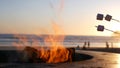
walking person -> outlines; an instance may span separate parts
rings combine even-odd
[[[80,49],[79,45],[75,48],[78,50]]]
[[[90,48],[90,42],[88,40],[88,48]]]
[[[107,41],[106,44],[106,48],[109,48],[109,45]]]

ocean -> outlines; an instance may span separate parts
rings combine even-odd
[[[60,43],[61,43],[66,47],[75,47],[80,46],[78,47],[83,47],[84,43],[86,42],[86,44],[89,40],[90,44],[90,47],[106,47],[106,43],[107,41],[109,45],[113,45],[113,47],[120,47],[120,39],[118,38],[111,37],[101,36],[79,36],[69,35],[65,35],[64,38],[64,40],[60,41],[62,40],[56,41]],[[14,43],[20,43],[25,44],[23,46],[29,45],[28,46],[34,45],[31,43],[33,43],[33,39],[36,40],[37,38],[37,45],[41,46],[45,46],[47,44],[44,42],[44,38],[45,38],[49,35],[44,35],[38,36],[34,35],[22,34],[16,35],[19,36],[19,39],[18,37],[17,38],[15,34],[0,34],[0,46],[13,46]],[[23,43],[22,41],[27,41]],[[36,41],[35,42],[36,44]]]

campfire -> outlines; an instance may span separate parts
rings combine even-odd
[[[73,59],[75,52],[74,48],[60,48],[56,50],[51,50],[53,49],[49,50],[38,50],[32,47],[26,46],[28,47],[25,47],[24,51],[23,49],[23,59],[22,57],[23,62],[27,62],[38,63],[55,63],[68,62],[72,62],[73,60]]]
[[[24,47],[23,51],[21,48],[20,51],[21,49],[23,54],[22,61],[25,62],[38,62],[51,63],[55,63],[68,62],[72,62],[74,54],[75,54],[75,49],[73,48],[68,48],[64,47],[64,45],[60,44],[64,42],[63,41],[59,42],[57,41],[59,40],[60,41],[61,38],[62,41],[64,37],[61,37],[60,35],[60,39],[59,38],[59,36],[49,36],[47,37],[46,37],[44,41],[45,41],[45,47],[38,46],[38,44],[34,44],[30,46],[25,46],[28,41],[23,41],[27,38],[18,38],[20,39],[18,44],[15,45],[17,49],[20,49],[18,48],[22,46]]]
[[[58,26],[56,23],[53,23],[53,28],[55,33],[53,34],[55,35],[40,36],[40,35],[36,37],[42,37],[44,40],[44,44],[46,45],[40,45],[39,42],[41,40],[34,38],[33,37],[31,42],[33,43],[31,45],[27,42],[29,42],[28,38],[24,36],[16,35],[14,36],[20,41],[17,43],[13,45],[19,50],[19,48],[22,46],[24,47],[24,49],[20,49],[21,50],[22,50],[23,54],[23,56],[21,60],[24,62],[38,62],[51,63],[55,63],[68,62],[72,62],[74,54],[75,54],[75,49],[73,48],[66,48],[63,44],[65,36],[63,35],[59,35],[59,33],[63,32]],[[30,46],[28,46],[29,44]]]

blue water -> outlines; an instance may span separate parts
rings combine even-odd
[[[83,47],[84,43],[84,42],[88,42],[89,40],[90,44],[90,47],[106,47],[106,42],[105,44],[106,40],[110,46],[112,42],[113,44],[113,46],[116,47],[120,47],[120,41],[119,43],[120,39],[119,38],[115,39],[117,38],[108,37],[100,36],[67,36],[69,35],[65,36],[64,42],[63,40],[62,42],[58,41],[61,43],[66,47],[77,47],[79,45],[81,47]],[[0,46],[13,46],[14,43],[20,44],[18,43],[25,45],[34,45],[31,40],[31,37],[32,36],[32,38],[36,38],[38,40],[37,45],[42,46],[46,45],[43,40],[44,40],[43,36],[41,39],[41,37],[37,37],[32,35],[25,35],[23,36],[30,37],[26,40],[28,41],[23,43],[21,42],[19,41],[21,40],[14,38],[14,35],[12,34],[7,35],[9,34],[0,34]]]

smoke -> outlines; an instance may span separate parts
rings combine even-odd
[[[53,14],[53,18],[51,19],[51,22],[53,27],[55,26],[55,24],[57,24],[57,23],[65,22],[63,21],[62,13],[64,8],[64,0],[58,0],[56,1],[56,0],[51,0],[49,1],[49,4]],[[57,32],[58,34],[64,33],[63,30],[59,30],[59,29],[62,29],[58,25],[56,25],[57,28],[57,31],[60,31],[60,32]],[[56,32],[56,29],[55,32]],[[58,28],[60,28],[58,29]]]
[[[64,8],[64,0],[59,0],[61,1],[60,4],[59,11],[62,12]]]
[[[54,0],[55,1],[51,0],[49,2],[49,4],[54,16],[54,18],[57,18],[58,20],[62,18],[61,17],[64,7],[64,0],[57,0],[58,2],[59,3],[54,2],[56,1]]]
[[[50,6],[51,9],[55,11],[55,10],[59,12],[60,13],[63,11],[64,7],[64,0],[59,0],[58,2],[60,3],[56,4],[55,5],[55,0],[54,1],[50,0],[49,2]]]

